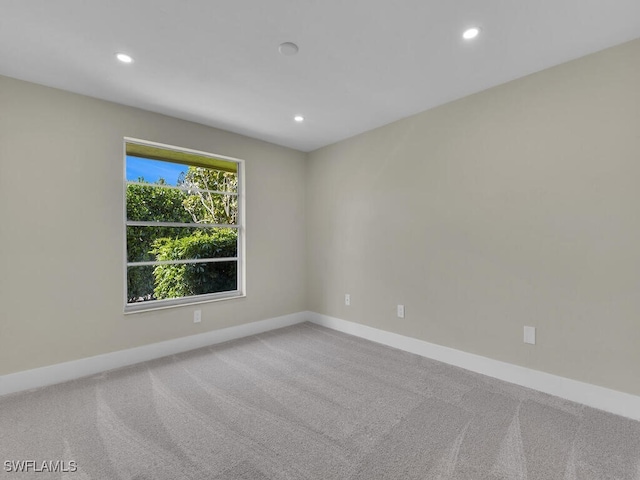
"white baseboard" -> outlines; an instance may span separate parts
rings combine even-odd
[[[640,420],[640,397],[598,386],[511,364],[348,321],[311,312],[299,312],[292,314],[138,347],[6,375],[0,377],[0,396],[8,394],[63,382],[146,361],[260,333],[308,321],[332,329],[489,376],[633,419]]]
[[[8,394],[63,382],[134,364],[215,344],[248,336],[296,324],[308,320],[308,312],[300,312],[189,336],[81,359],[15,373],[0,376],[0,396]]]
[[[640,421],[640,397],[598,386],[523,367],[423,341],[348,321],[307,311],[306,317],[315,324],[339,331],[462,368],[569,400],[598,409]]]

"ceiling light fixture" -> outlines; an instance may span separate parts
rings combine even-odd
[[[133,58],[130,56],[126,54],[122,53],[118,53],[117,52],[116,57],[120,62],[125,63],[131,63],[133,62]]]
[[[476,38],[480,32],[480,30],[478,27],[474,27],[468,29],[464,31],[463,36],[464,40],[470,40]]]
[[[290,42],[287,42],[280,44],[278,48],[279,52],[283,55],[288,56],[296,55],[297,54],[299,49],[297,45],[294,43]]]
[[[300,115],[296,115],[294,118],[295,121],[298,122],[302,122],[304,121],[304,117]]]

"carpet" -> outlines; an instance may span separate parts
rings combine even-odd
[[[0,478],[151,480],[204,479],[254,480],[279,479],[302,480],[448,479],[571,480],[619,479],[640,480],[640,423],[334,331],[306,323],[69,382],[0,398]]]

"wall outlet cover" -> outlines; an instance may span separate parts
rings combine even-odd
[[[536,327],[526,326],[524,328],[524,343],[531,344],[533,345],[536,344]]]

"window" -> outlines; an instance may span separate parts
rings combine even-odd
[[[242,171],[243,161],[191,150],[125,138],[125,173],[126,291],[125,312],[131,312],[240,296],[244,294],[243,280],[244,262]]]

